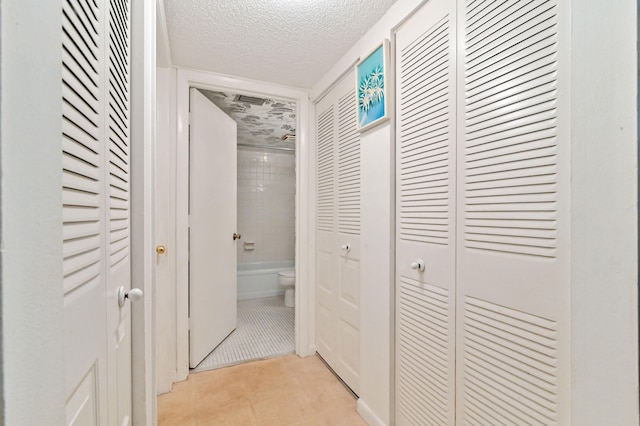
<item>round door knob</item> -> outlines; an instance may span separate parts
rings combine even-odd
[[[419,259],[410,264],[411,269],[416,270],[420,272],[423,272],[425,269],[425,265],[423,260]]]
[[[160,245],[156,247],[156,253],[159,254],[165,254],[166,252],[166,247],[162,245]]]
[[[241,234],[235,233],[233,235],[233,239],[234,241],[240,239],[241,239]]]
[[[143,291],[138,288],[132,288],[127,292],[122,285],[118,290],[118,303],[120,307],[124,306],[126,300],[128,299],[134,302],[143,299]]]
[[[348,244],[343,244],[341,247],[342,250],[348,252],[349,252],[351,248],[350,244],[346,243]]]

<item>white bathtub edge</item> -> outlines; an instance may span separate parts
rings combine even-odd
[[[258,291],[238,293],[237,300],[245,300],[259,298],[276,296],[280,296],[284,295],[284,289],[275,289],[277,290]]]

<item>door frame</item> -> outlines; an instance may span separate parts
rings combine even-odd
[[[157,404],[155,313],[156,306],[155,295],[155,184],[156,104],[156,15],[157,3],[153,1],[131,1],[131,140],[135,141],[131,146],[131,253],[131,285],[143,289],[144,296],[143,300],[131,305],[131,340],[132,424],[155,425],[157,421],[156,402]]]
[[[312,160],[310,116],[311,106],[307,92],[300,89],[284,86],[201,71],[177,68],[176,93],[177,97],[176,170],[176,266],[177,380],[185,380],[189,373],[188,316],[188,190],[189,164],[189,89],[193,87],[207,90],[232,91],[296,102],[297,107],[296,116],[297,123],[296,140],[296,190],[295,205],[296,221],[295,225],[296,293],[295,328],[296,353],[300,356],[307,356],[315,353],[314,318],[314,296],[313,292],[315,268],[313,253],[315,238],[312,231],[315,220],[315,186],[309,176],[313,176],[315,166]]]

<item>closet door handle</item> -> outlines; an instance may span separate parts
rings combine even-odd
[[[411,269],[416,270],[420,272],[423,272],[425,269],[425,265],[423,260],[419,259],[410,264]]]
[[[138,288],[132,288],[127,292],[122,285],[118,290],[118,301],[119,307],[123,307],[127,299],[131,300],[133,302],[143,299],[143,291]]]
[[[234,241],[240,239],[241,239],[241,234],[235,233],[233,235],[233,239]]]
[[[350,251],[351,247],[349,243],[345,244],[344,243],[341,247],[342,250],[348,253]]]

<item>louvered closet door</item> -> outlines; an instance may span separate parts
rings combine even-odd
[[[396,114],[396,191],[397,195],[396,294],[396,425],[447,425],[455,422],[455,272],[456,114],[456,57],[455,4],[447,0],[430,0],[398,30],[396,40]]]
[[[130,13],[128,0],[114,0],[106,4],[88,0],[64,0],[63,5],[62,40],[62,73],[63,97],[62,101],[63,209],[63,261],[65,321],[65,383],[67,424],[84,425],[111,424],[126,425],[131,423],[131,373],[130,308],[128,303],[122,308],[118,307],[117,290],[121,286],[128,290],[130,285],[129,224],[129,101]]]
[[[317,351],[330,365],[334,365],[337,352],[337,332],[335,306],[335,296],[337,289],[338,266],[335,254],[336,238],[336,222],[335,207],[336,203],[335,154],[336,149],[334,141],[334,104],[326,97],[316,105],[317,147],[316,206],[316,317],[316,343]]]
[[[354,76],[351,72],[316,105],[316,119],[318,136],[317,157],[317,217],[316,250],[316,343],[318,352],[354,392],[359,391],[360,346],[360,141],[356,126],[356,97],[354,87]]]
[[[474,0],[459,2],[461,37],[460,63],[458,181],[458,276],[457,309],[458,338],[457,355],[458,423],[463,424],[569,424],[569,366],[568,361],[569,267],[568,260],[569,166],[567,53],[569,21],[568,5],[558,1],[495,2]]]

